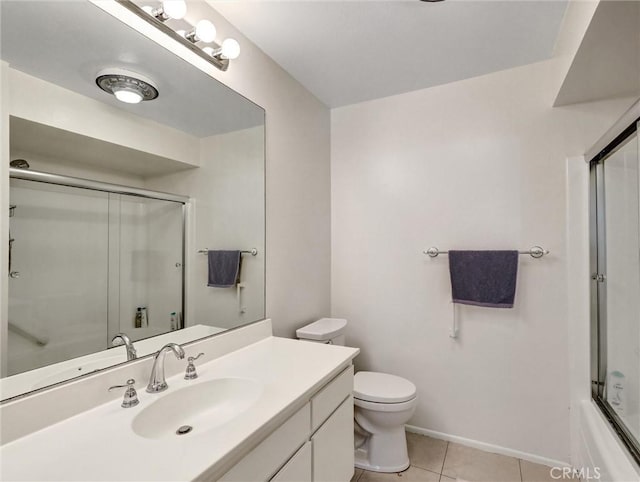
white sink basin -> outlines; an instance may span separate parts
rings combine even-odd
[[[152,439],[159,439],[167,437],[189,436],[204,432],[220,426],[229,422],[247,410],[258,401],[262,393],[263,385],[254,380],[242,378],[220,378],[194,384],[168,394],[146,407],[133,419],[132,426],[135,433],[142,437]],[[186,433],[180,435],[176,432],[181,426]]]

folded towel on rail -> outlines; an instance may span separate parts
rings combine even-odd
[[[513,250],[497,251],[453,251],[448,252],[452,294],[452,299],[454,303],[497,308],[512,308],[514,303],[518,265],[518,251]]]
[[[240,250],[208,250],[208,287],[226,288],[235,286],[240,281],[240,277],[242,256]]]

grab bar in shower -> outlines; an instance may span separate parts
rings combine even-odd
[[[47,345],[50,340],[46,337],[41,337],[31,333],[18,326],[11,322],[8,322],[8,329],[16,334],[37,345],[43,347]]]

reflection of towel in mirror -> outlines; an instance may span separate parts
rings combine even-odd
[[[518,265],[518,251],[455,251],[449,250],[449,262],[452,291],[452,299],[454,303],[497,308],[512,308],[514,303]]]
[[[208,287],[226,288],[235,286],[240,280],[240,275],[242,258],[240,250],[208,250]]]

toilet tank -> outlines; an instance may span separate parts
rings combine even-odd
[[[345,345],[345,338],[344,331],[347,323],[347,319],[331,318],[322,318],[312,323],[300,328],[295,332],[298,339],[320,343],[340,345]]]

